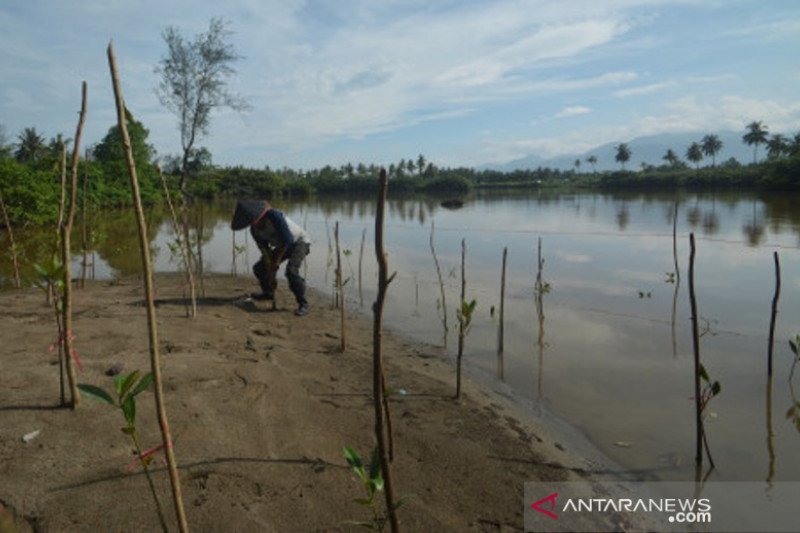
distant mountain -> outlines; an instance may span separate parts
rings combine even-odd
[[[564,170],[573,170],[575,159],[581,159],[581,171],[591,171],[591,166],[585,159],[593,154],[597,158],[596,169],[599,171],[620,169],[620,164],[615,161],[616,147],[621,142],[626,142],[631,150],[631,158],[626,164],[626,169],[632,170],[639,169],[642,163],[658,166],[665,163],[662,158],[670,147],[686,163],[686,151],[691,142],[700,142],[705,133],[685,133],[683,134],[663,134],[641,137],[626,141],[619,141],[608,143],[582,153],[577,153],[548,158],[543,158],[533,154],[501,164],[488,164],[480,166],[478,170],[486,169],[508,171],[519,169],[534,169],[541,166]],[[724,131],[716,133],[722,142],[724,147],[716,157],[717,164],[725,161],[732,157],[743,163],[752,162],[753,148],[742,143],[743,132]],[[701,163],[701,167],[710,164],[710,159],[706,158]],[[763,145],[759,150],[759,158],[765,154]]]

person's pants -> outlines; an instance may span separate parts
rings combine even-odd
[[[310,247],[308,243],[302,241],[298,241],[291,246],[286,256],[288,261],[285,271],[286,276],[288,280],[290,289],[296,298],[298,304],[302,304],[306,303],[305,292],[305,280],[300,274],[300,268],[303,261],[310,251]],[[274,288],[277,284],[275,277],[277,269],[270,268],[269,263],[271,258],[263,256],[253,267],[253,272],[259,283],[263,292],[267,294],[274,294]]]

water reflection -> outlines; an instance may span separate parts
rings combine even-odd
[[[691,369],[686,331],[685,290],[681,292],[679,265],[686,258],[686,236],[693,224],[703,231],[698,267],[698,289],[703,292],[704,312],[715,321],[715,334],[703,337],[704,358],[727,390],[713,405],[719,416],[708,420],[708,430],[716,446],[717,476],[732,479],[800,479],[800,454],[796,453],[800,407],[784,366],[776,365],[770,409],[795,407],[781,424],[783,410],[773,413],[771,444],[777,459],[771,468],[763,431],[770,419],[764,402],[763,361],[752,354],[762,353],[772,280],[769,257],[772,247],[785,249],[786,298],[776,332],[777,361],[785,361],[785,342],[800,315],[800,213],[797,194],[661,193],[570,194],[475,191],[458,212],[441,208],[438,199],[410,198],[388,200],[392,214],[386,222],[387,251],[398,274],[387,298],[386,326],[431,344],[443,344],[440,301],[458,301],[458,281],[447,274],[458,265],[460,238],[470,238],[470,292],[479,302],[465,361],[481,375],[497,375],[497,316],[490,318],[488,310],[498,297],[498,257],[508,247],[502,376],[514,394],[544,403],[585,432],[601,449],[632,470],[657,473],[658,477],[693,479],[692,465],[675,459],[665,468],[662,457],[685,457],[692,439],[687,384]],[[331,289],[330,224],[339,219],[343,247],[355,250],[366,237],[362,292],[353,281],[345,286],[345,296],[355,302],[372,301],[376,269],[370,253],[375,199],[322,197],[301,202],[276,199],[272,202],[295,220],[302,220],[313,241],[305,268],[309,285],[328,293]],[[195,251],[201,243],[205,271],[248,275],[256,248],[246,232],[230,233],[229,224],[233,201],[208,204],[192,215]],[[110,210],[87,218],[91,234],[88,255],[94,254],[98,279],[138,273],[141,268],[131,212]],[[23,228],[16,233],[24,282],[33,280],[32,265],[54,252],[54,231]],[[172,231],[165,210],[153,209],[147,215],[157,271],[178,270],[178,263],[168,251]],[[531,307],[531,265],[543,272],[544,256],[536,244],[539,237],[546,243],[547,281],[538,276],[534,288],[551,283],[558,289],[547,296],[548,311],[543,311],[545,290],[535,291]],[[428,245],[428,225],[435,221],[436,247],[442,273],[442,293]],[[7,254],[0,254],[0,285],[13,287],[13,268]],[[638,290],[652,291],[652,298],[635,298]],[[675,284],[663,282],[669,271],[675,272]],[[632,447],[621,450],[614,442],[631,441]],[[0,231],[0,252],[9,248]]]

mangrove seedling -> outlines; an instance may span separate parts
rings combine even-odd
[[[64,344],[63,342],[64,334],[62,322],[62,301],[61,296],[63,292],[63,266],[58,256],[53,255],[50,262],[42,264],[33,264],[37,277],[33,283],[38,287],[48,296],[48,300],[53,308],[57,330],[57,337],[55,343],[51,345],[51,351],[57,348],[59,361],[60,391],[60,401],[62,406],[66,404],[64,381]]]
[[[136,426],[136,396],[146,390],[153,381],[153,373],[148,373],[140,378],[140,373],[137,369],[126,376],[121,374],[114,377],[114,390],[116,394],[116,402],[107,391],[100,387],[88,384],[78,384],[78,388],[81,394],[88,398],[116,407],[120,410],[126,422],[125,426],[120,429],[122,433],[129,436],[134,447],[136,456],[140,463],[148,482],[155,504],[160,523],[163,531],[168,531],[162,507],[156,491],[149,467],[154,458],[155,453],[160,447],[153,448],[147,451],[142,450]]]
[[[464,345],[464,341],[470,329],[474,312],[478,302],[474,299],[469,302],[462,300],[461,307],[457,312],[457,317],[459,328],[459,341],[457,361],[457,370],[456,399],[460,399],[461,389],[461,376],[462,360]]]
[[[388,513],[382,512],[379,508],[376,496],[384,490],[384,482],[381,472],[381,467],[378,446],[373,449],[371,462],[368,468],[354,449],[346,446],[342,448],[344,456],[352,471],[356,474],[364,489],[366,497],[362,498],[354,498],[353,501],[370,509],[372,516],[370,521],[363,521],[349,520],[344,523],[348,525],[358,526],[377,531],[383,531],[389,519]],[[398,499],[395,505],[395,510],[400,507],[408,500],[408,495]]]

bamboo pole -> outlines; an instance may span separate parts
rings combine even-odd
[[[87,86],[85,80],[82,84],[82,102],[71,161],[70,201],[66,217],[66,223],[61,225],[62,256],[64,283],[63,292],[64,290],[62,313],[64,355],[70,392],[72,409],[76,408],[80,402],[80,396],[77,386],[77,380],[72,358],[77,356],[73,346],[72,315],[71,242],[71,234],[74,221],[74,215],[77,199],[79,151],[81,138],[86,114]],[[62,203],[64,192],[62,188]]]
[[[376,300],[373,306],[374,321],[373,326],[373,397],[375,417],[375,433],[384,481],[384,490],[388,516],[392,532],[400,531],[395,505],[394,489],[390,463],[387,450],[384,422],[384,405],[385,387],[382,358],[382,319],[384,303],[387,289],[396,273],[387,277],[387,257],[384,251],[383,238],[384,211],[386,202],[387,180],[385,169],[381,169],[375,227],[375,249],[378,266],[378,291]]]
[[[700,363],[698,319],[694,280],[695,242],[694,233],[690,233],[689,283],[689,289],[691,316],[694,360],[694,393],[696,417],[696,450],[695,463],[699,468],[702,464],[702,446],[703,432],[700,381]]]
[[[461,246],[461,282],[460,301],[461,310],[459,314],[458,335],[457,369],[456,384],[456,393],[455,398],[460,400],[461,392],[461,379],[462,361],[465,335],[464,326],[465,318],[463,314],[465,302],[465,289],[466,285],[465,272],[465,258],[466,250],[465,239],[462,237]]]
[[[334,232],[336,252],[336,280],[338,295],[340,302],[340,320],[341,324],[340,339],[340,349],[343,353],[346,349],[345,314],[345,304],[343,292],[341,257],[339,235],[339,222],[336,220]]]
[[[82,183],[82,196],[81,219],[81,246],[82,256],[80,284],[81,289],[85,288],[85,284],[87,265],[87,236],[86,213],[86,204],[88,173],[88,166],[89,152],[88,148],[85,152],[84,163],[84,171]]]
[[[107,52],[115,96],[118,122],[122,137],[130,179],[139,235],[141,259],[144,276],[144,286],[146,295],[150,358],[154,384],[157,416],[161,430],[163,450],[166,456],[173,497],[174,506],[181,533],[189,531],[183,504],[179,477],[164,401],[164,394],[158,345],[157,326],[153,293],[152,267],[147,239],[147,235],[136,170],[126,123],[126,110],[119,81],[113,48],[113,44],[109,43]]]
[[[182,239],[181,234],[180,227],[175,209],[171,199],[171,194],[168,185],[161,169],[158,168],[160,178],[169,210],[170,210],[173,228],[181,255],[190,291],[191,310],[189,314],[190,317],[196,317],[197,312],[196,293],[194,278],[190,263],[187,243]]]
[[[776,250],[773,254],[775,270],[775,290],[772,302],[770,325],[768,345],[768,376],[772,377],[773,369],[773,354],[774,334],[778,309],[778,304],[781,287],[781,277],[779,257],[778,253]]]
[[[507,253],[507,247],[504,247],[502,257],[501,285],[498,338],[497,361],[497,372],[498,376],[501,380],[504,379],[504,303],[505,297],[506,275]]]
[[[0,193],[0,210],[2,210],[3,221],[9,236],[10,248],[14,270],[15,282],[16,288],[21,288],[21,280],[19,270],[19,266],[14,237],[4,200],[1,191]]]

